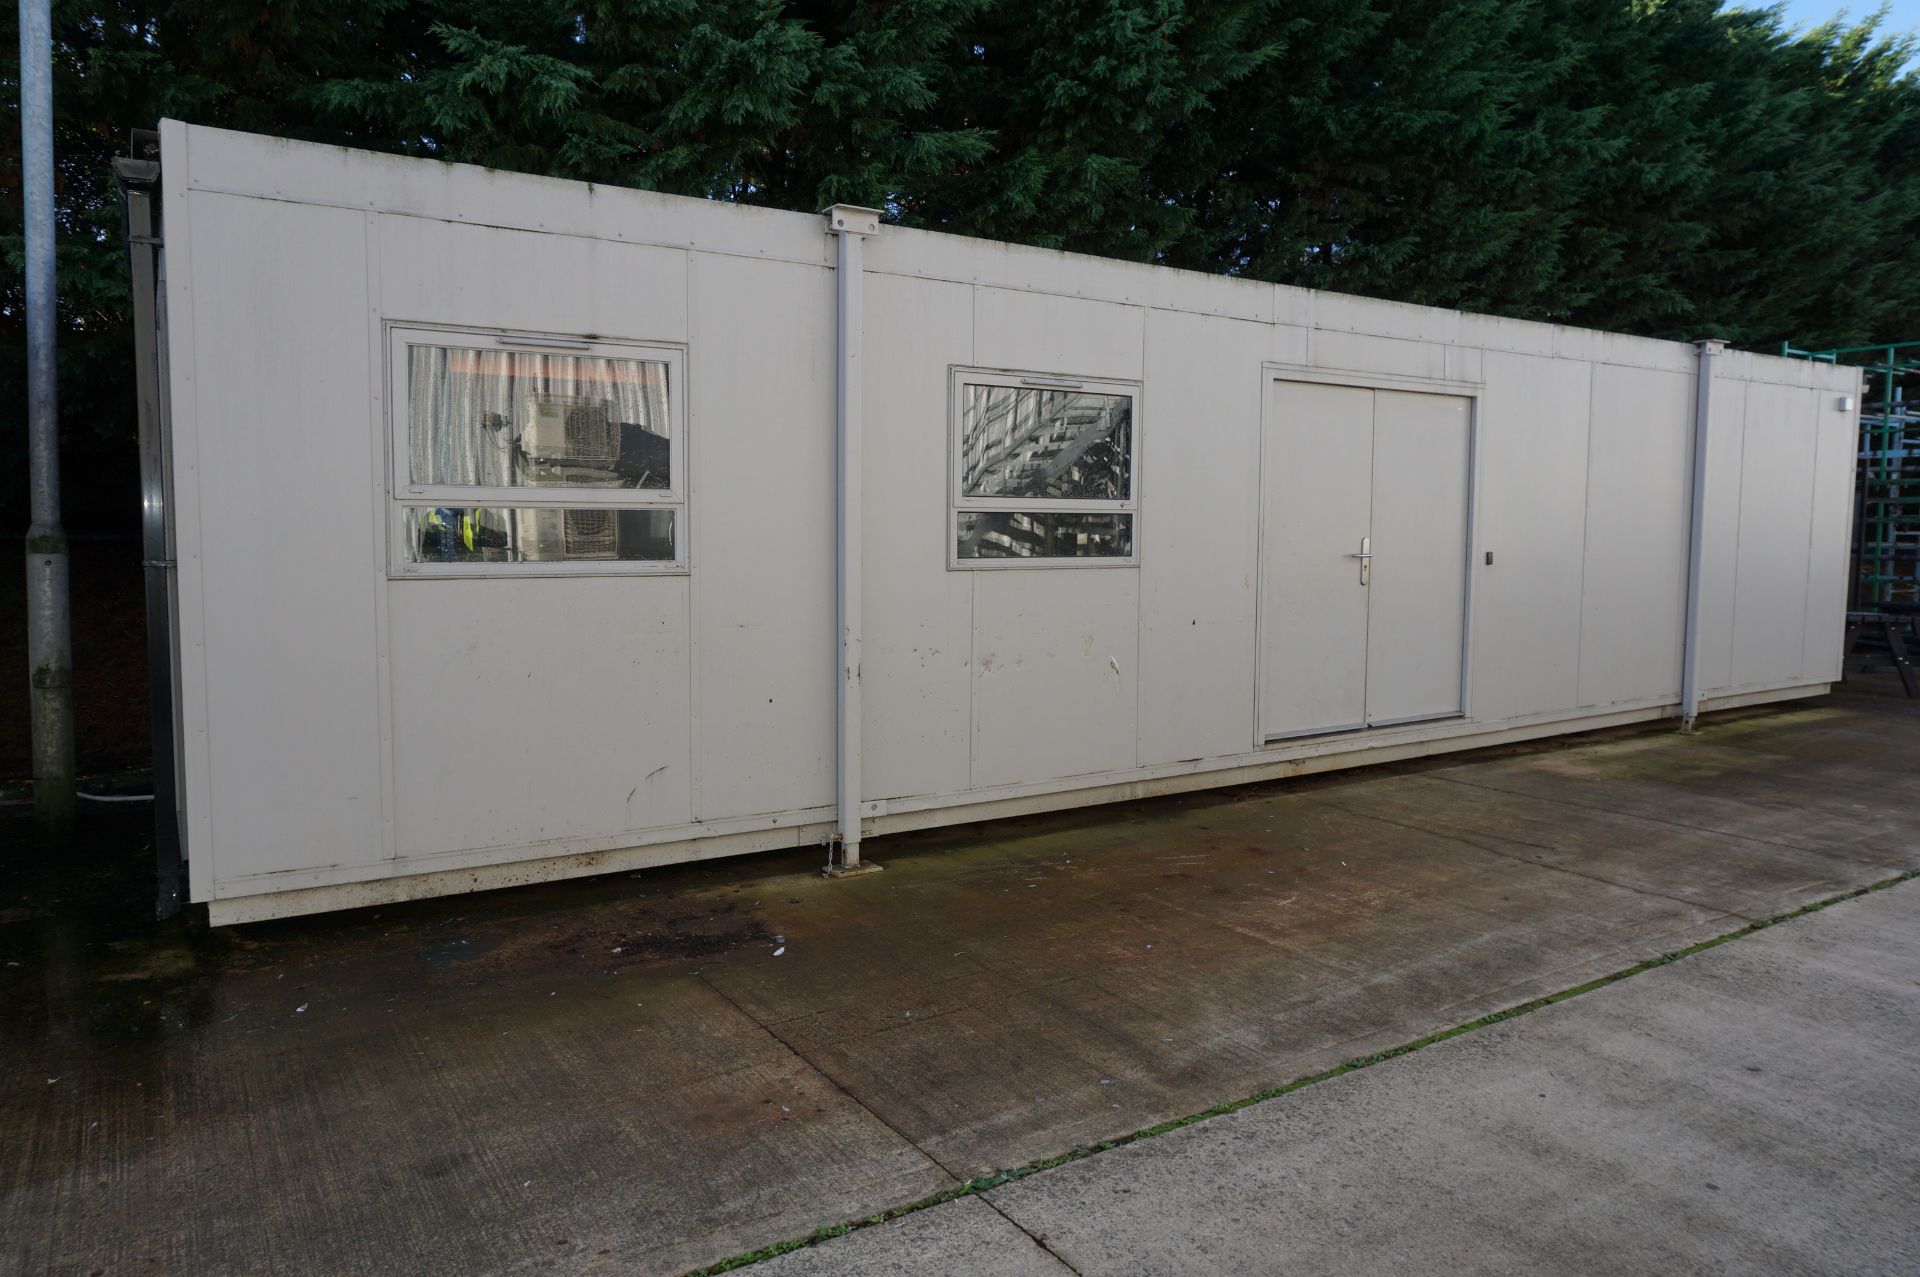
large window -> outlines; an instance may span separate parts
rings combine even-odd
[[[955,370],[953,388],[954,429],[952,563],[956,567],[1041,565],[1073,562],[1122,564],[1136,562],[1138,421],[1136,388],[1123,384],[1048,377]]]
[[[681,570],[685,568],[683,360],[678,349],[549,337],[434,331],[397,327],[392,329],[396,567],[411,574],[560,573]]]

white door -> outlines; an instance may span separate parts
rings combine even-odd
[[[1372,564],[1366,658],[1366,708],[1368,725],[1382,725],[1461,713],[1468,544],[1470,401],[1461,397],[1384,390],[1375,392],[1372,483]]]
[[[1366,559],[1356,558],[1369,534],[1374,400],[1369,390],[1306,383],[1276,382],[1273,408],[1261,562],[1264,589],[1261,722],[1264,738],[1364,726],[1368,589],[1360,582]]]
[[[1471,425],[1470,400],[1454,396],[1279,381],[1274,384],[1262,554],[1261,734],[1264,740],[1458,715],[1462,710]]]

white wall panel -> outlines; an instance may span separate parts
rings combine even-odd
[[[1139,582],[1131,568],[973,570],[975,602],[975,712],[973,784],[981,787],[1024,783],[1128,769],[1135,765]]]
[[[1685,343],[1666,341],[1632,335],[1566,327],[1555,327],[1556,342],[1563,351],[1577,350],[1582,358],[1620,366],[1672,372],[1691,377],[1697,368],[1697,350]]]
[[[217,878],[323,866],[365,866],[384,860],[378,695],[373,643],[376,632],[376,492],[368,411],[374,375],[369,354],[364,215],[355,212],[201,194],[189,201],[196,245],[193,315],[197,404],[194,421],[199,519],[198,572],[183,575],[183,606],[203,610],[210,779],[209,812]]]
[[[1720,362],[1715,360],[1716,382],[1712,394],[1703,554],[1701,622],[1698,655],[1698,685],[1704,693],[1732,686],[1736,602],[1742,498],[1742,470],[1748,394],[1748,384],[1720,375]]]
[[[1481,383],[1484,377],[1484,352],[1476,348],[1450,346],[1445,349],[1445,376],[1450,380],[1462,382]]]
[[[1582,561],[1585,530],[1589,408],[1592,368],[1584,363],[1499,353],[1486,355],[1486,380],[1477,425],[1476,545],[1469,713],[1483,720],[1576,707],[1579,702]],[[1493,552],[1494,564],[1484,565],[1485,553]]]
[[[1139,586],[1136,570],[1128,568],[974,570],[972,782],[976,787],[1020,783],[1133,767],[1135,755]],[[1143,375],[1145,311],[1141,307],[984,287],[974,292],[974,359],[985,366],[1133,380]],[[1150,485],[1143,475],[1140,492],[1143,503]]]
[[[1733,655],[1733,685],[1746,686],[1790,680],[1801,672],[1806,623],[1807,573],[1816,453],[1814,390],[1753,384],[1746,395],[1746,426],[1740,474],[1740,516]]]
[[[1273,291],[1272,306],[1274,322],[1278,325],[1289,325],[1305,331],[1313,327],[1316,302],[1321,298],[1329,295],[1311,289],[1279,284],[1271,285]],[[1306,357],[1302,356],[1298,362],[1304,363]]]
[[[608,576],[396,581],[388,588],[396,853],[402,857],[575,838],[616,839],[622,832],[682,824],[691,819],[690,652],[687,629],[687,577]]]
[[[565,235],[546,235],[407,217],[383,216],[375,220],[380,256],[380,306],[386,320],[513,329],[652,341],[686,340],[686,252]]]
[[[1026,293],[1044,293],[1134,305],[1186,310],[1269,323],[1274,315],[1274,285],[1219,276],[930,231],[890,228],[867,247],[869,271],[910,275],[933,280],[968,283]]]
[[[697,768],[696,813],[702,819],[785,811],[832,802],[835,734],[833,278],[827,270],[703,253],[691,262],[690,441],[696,671]]]
[[[1265,379],[1260,370],[1276,330],[1263,325],[1156,310],[1148,317],[1146,378],[1152,392],[1145,398],[1141,441],[1143,509],[1140,518],[1140,762],[1146,764],[1232,753],[1245,748],[1253,738],[1260,418]]]
[[[1271,285],[1247,279],[1233,279],[1233,288],[1220,288],[1221,276],[1190,270],[1149,267],[1147,272],[1149,287],[1143,290],[1145,304],[1155,308],[1269,324],[1275,319],[1275,293]]]
[[[1589,446],[1580,690],[1581,705],[1595,706],[1678,695],[1687,568],[1694,379],[1686,375],[1613,365],[1595,366]]]
[[[1447,374],[1445,347],[1432,343],[1373,336],[1356,332],[1316,329],[1310,334],[1310,362],[1317,368],[1350,370],[1420,378],[1444,378]]]
[[[1459,320],[1458,339],[1464,346],[1492,351],[1531,354],[1550,357],[1556,355],[1558,329],[1554,326],[1477,313],[1463,313]]]
[[[184,179],[196,188],[283,201],[397,214],[435,222],[472,222],[536,234],[565,234],[725,252],[824,266],[831,262],[830,245],[817,217],[743,204],[690,199],[645,191],[516,173],[473,165],[443,163],[196,126],[185,130],[186,146],[168,151],[169,181]]]
[[[975,359],[981,366],[1133,381],[1141,376],[1143,360],[1144,309],[1137,307],[1054,295],[985,287],[974,290]]]
[[[1843,393],[1857,406],[1861,393],[1852,370],[1845,370],[1850,384],[1834,385],[1840,376],[1834,375],[1825,389],[1815,389],[1812,428],[1816,436],[1814,494],[1810,533],[1809,577],[1801,675],[1811,680],[1837,680],[1841,673],[1845,610],[1848,602],[1852,511],[1855,498],[1854,479],[1859,433],[1859,411],[1841,411],[1836,404]]]
[[[1328,330],[1339,330],[1426,343],[1452,343],[1457,341],[1462,316],[1460,312],[1394,301],[1323,292],[1318,295],[1314,316],[1316,326]]]
[[[870,275],[866,282],[865,388],[864,579],[866,605],[862,655],[863,755],[862,795],[869,798],[959,792],[969,784],[971,717],[972,573],[946,571],[950,551],[948,369],[973,363],[971,287],[888,275]]]
[[[1275,324],[1271,330],[1271,340],[1267,357],[1275,362],[1306,367],[1310,362],[1310,349],[1312,332],[1309,328],[1287,324]]]

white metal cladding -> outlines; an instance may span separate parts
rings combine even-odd
[[[833,242],[822,219],[168,124],[163,129],[180,608],[181,753],[192,895],[225,921],[822,840],[835,805],[835,366]],[[1696,357],[1685,345],[1328,294],[886,227],[865,250],[862,808],[873,832],[1275,775],[1671,713],[1681,690]],[[390,342],[394,327],[530,335],[669,352],[680,362],[674,493],[686,559],[677,571],[423,577],[395,570]],[[1291,599],[1262,593],[1275,559],[1306,547],[1262,535],[1276,496],[1277,383],[1462,397],[1473,404],[1462,715],[1266,744],[1263,683],[1286,666]],[[1699,677],[1707,704],[1807,694],[1839,675],[1854,414],[1834,405],[1859,389],[1854,370],[1731,353],[1717,360],[1704,527]],[[1137,395],[1134,557],[1009,572],[954,570],[949,397],[964,368],[1122,385]],[[1418,483],[1394,495],[1394,536],[1426,526]]]

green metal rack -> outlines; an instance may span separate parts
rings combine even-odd
[[[1781,354],[1861,367],[1865,370],[1856,479],[1852,570],[1849,598],[1850,614],[1920,612],[1920,340],[1900,343],[1806,351],[1783,343]]]

